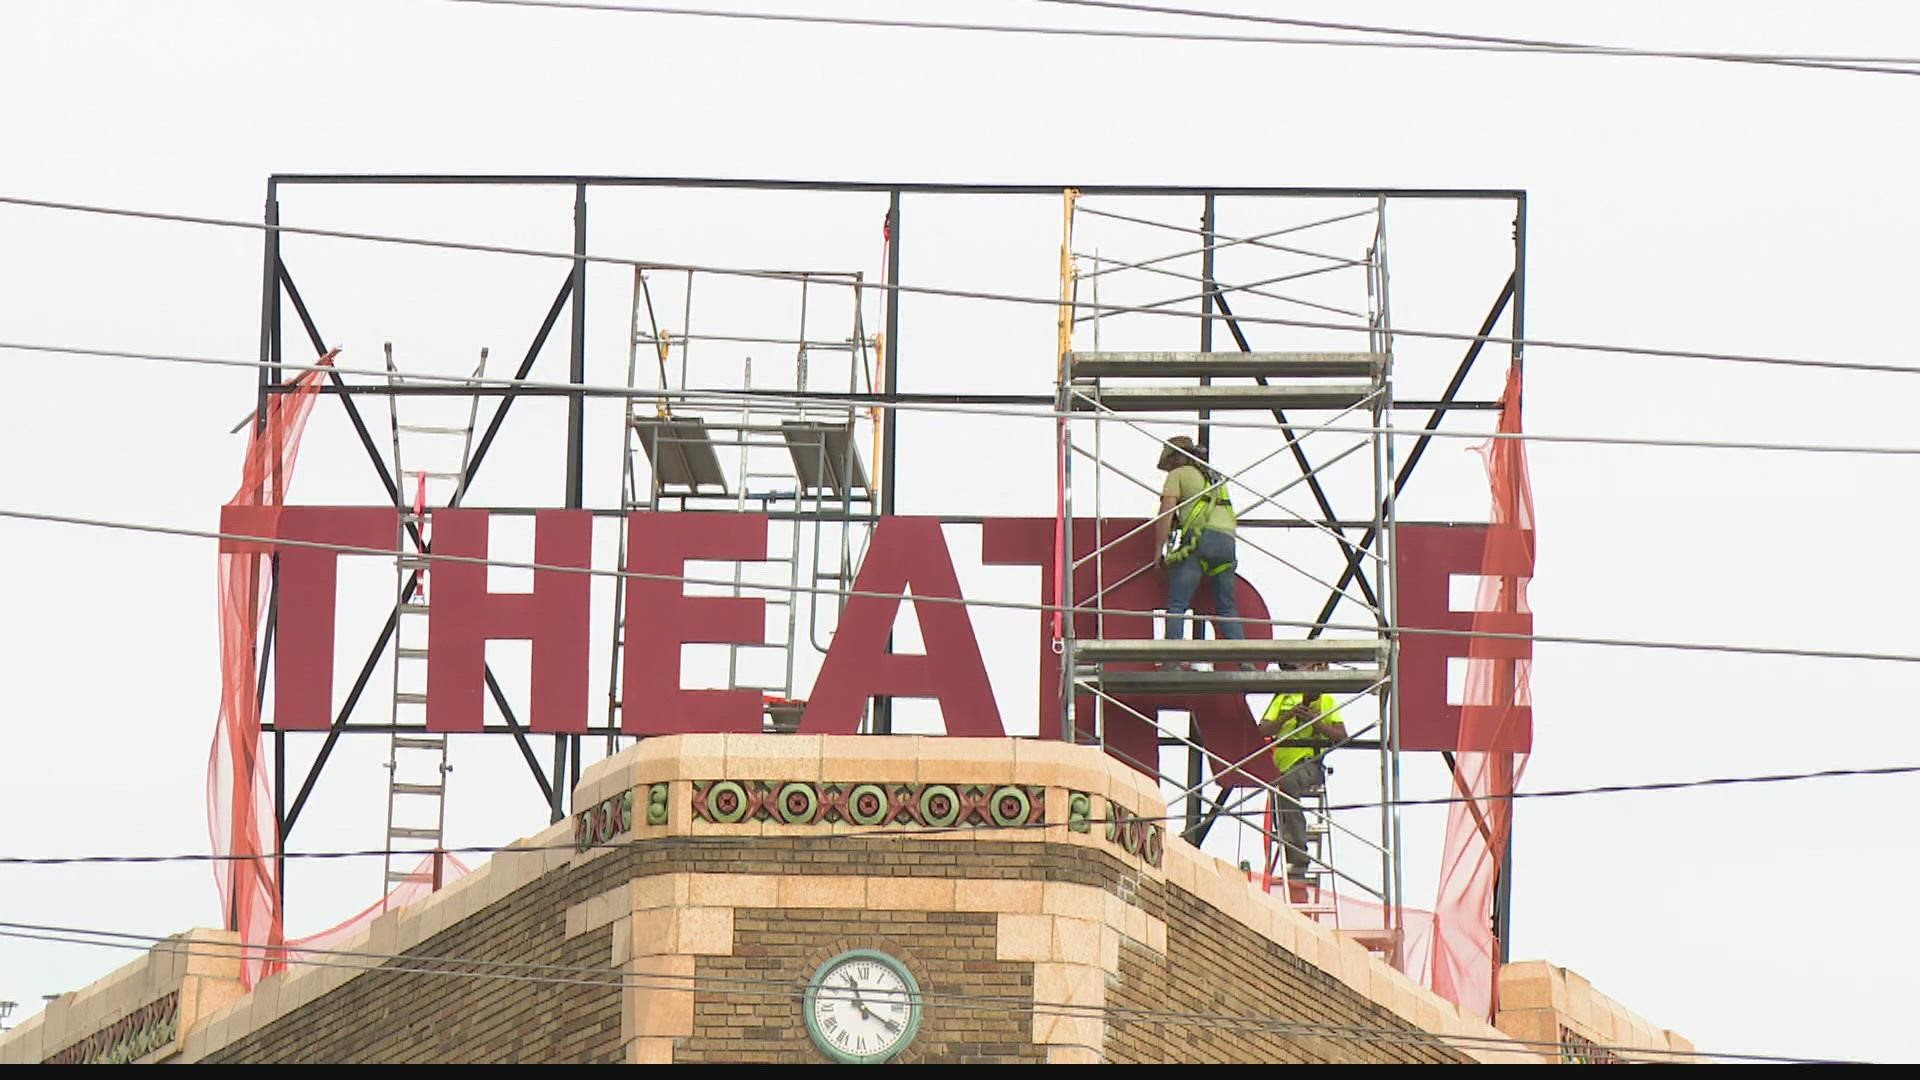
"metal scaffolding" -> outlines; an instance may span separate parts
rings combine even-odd
[[[860,442],[879,452],[878,407],[856,405],[851,396],[873,393],[878,343],[865,327],[862,273],[794,270],[765,285],[748,313],[726,303],[696,326],[695,293],[700,271],[659,275],[636,267],[634,274],[622,463],[622,510],[725,509],[766,513],[777,522],[776,545],[762,561],[731,563],[731,596],[759,595],[777,619],[762,644],[726,644],[726,689],[762,693],[767,731],[793,731],[806,702],[796,696],[795,655],[804,644],[824,654],[880,511]],[[617,578],[608,711],[608,752],[618,747],[622,650],[625,642],[625,578]],[[792,336],[749,333],[732,323],[754,314],[762,324],[786,307],[794,319]],[[776,402],[740,393],[758,390],[786,391],[792,397]],[[842,317],[822,331],[821,306]],[[680,315],[678,330],[662,323],[662,311]],[[833,601],[822,600],[821,587],[843,593]],[[619,566],[628,569],[623,530]]]
[[[1081,255],[1074,246],[1075,219],[1091,215],[1165,230],[1182,227],[1091,206],[1071,188],[1063,194],[1056,398],[1059,494],[1056,532],[1063,603],[1094,608],[1091,636],[1081,636],[1072,618],[1056,620],[1056,648],[1062,658],[1062,738],[1093,740],[1109,751],[1109,717],[1150,724],[1160,744],[1185,753],[1185,776],[1169,775],[1161,762],[1131,762],[1175,792],[1168,805],[1188,802],[1188,837],[1204,836],[1198,798],[1210,777],[1221,784],[1214,814],[1226,810],[1229,787],[1265,796],[1259,878],[1268,887],[1279,883],[1290,902],[1339,928],[1342,890],[1357,891],[1384,913],[1380,926],[1354,935],[1375,950],[1396,957],[1403,925],[1397,802],[1399,785],[1391,572],[1395,525],[1392,430],[1393,374],[1384,199],[1374,199],[1372,240],[1358,259],[1273,242],[1272,237],[1367,215],[1365,210],[1247,237],[1223,238],[1213,228],[1214,200],[1206,199],[1196,249],[1127,260]],[[1159,568],[1155,563],[1107,567],[1117,546],[1152,527],[1152,520],[1110,537],[1103,489],[1110,474],[1156,495],[1160,486],[1131,475],[1109,458],[1105,432],[1113,426],[1151,435],[1132,415],[1195,417],[1200,455],[1186,455],[1204,470],[1213,412],[1272,415],[1272,446],[1241,468],[1214,472],[1238,505],[1274,508],[1306,521],[1276,500],[1290,487],[1310,483],[1324,506],[1330,465],[1367,450],[1375,551],[1356,547],[1333,525],[1314,523],[1338,542],[1365,595],[1316,576],[1253,536],[1239,535],[1237,544],[1368,609],[1378,629],[1371,637],[1319,638],[1325,619],[1306,637],[1208,641],[1197,613],[1191,641],[1106,636],[1110,591]],[[1161,719],[1171,709],[1134,706],[1128,696],[1297,694],[1302,702],[1340,694],[1342,706],[1370,698],[1379,716],[1348,740],[1376,731],[1381,817],[1377,839],[1334,821],[1323,781],[1297,799],[1252,769],[1272,748],[1232,761],[1205,746],[1191,717],[1182,726]],[[1213,351],[1211,309],[1240,292],[1365,320],[1370,348],[1364,352],[1290,351]],[[1152,304],[1156,308],[1201,299],[1199,351],[1113,350],[1114,329],[1102,336],[1101,278],[1135,271],[1199,282],[1201,293]],[[1365,311],[1352,310],[1259,287],[1330,269],[1364,269]],[[1214,255],[1228,245],[1249,245],[1307,263],[1243,288],[1215,280]],[[1301,448],[1314,432],[1296,433],[1289,419],[1302,413],[1332,414],[1315,424],[1333,424],[1354,411],[1368,414],[1370,434],[1314,465]],[[1281,870],[1277,819],[1292,808],[1305,813],[1305,870]],[[1249,480],[1255,466],[1291,451],[1301,472],[1278,491],[1264,491]],[[1336,837],[1379,855],[1377,877],[1333,856]],[[1081,489],[1091,486],[1094,547],[1076,544]],[[1157,265],[1197,254],[1203,257],[1198,279]],[[1075,334],[1084,323],[1094,349],[1077,350]],[[1082,276],[1090,284],[1089,312],[1080,313]],[[1092,476],[1078,479],[1075,463],[1090,463]],[[1091,591],[1078,584],[1090,565]]]

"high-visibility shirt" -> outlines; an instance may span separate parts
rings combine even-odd
[[[1190,506],[1210,485],[1197,467],[1187,463],[1170,470],[1163,486],[1162,496],[1171,496],[1175,501],[1175,521],[1179,524]],[[1203,528],[1233,534],[1236,526],[1236,516],[1223,487],[1220,499],[1214,504]]]
[[[1282,776],[1295,765],[1324,751],[1325,747],[1274,746],[1273,758],[1278,775]],[[1274,696],[1262,720],[1270,721],[1287,715],[1303,701],[1303,695],[1296,693],[1281,693]],[[1288,727],[1283,728],[1273,737],[1279,741],[1313,738],[1317,737],[1313,720],[1298,720]],[[1315,703],[1319,720],[1336,724],[1341,722],[1336,702],[1332,694],[1321,694]]]

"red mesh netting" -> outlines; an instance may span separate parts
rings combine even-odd
[[[1454,777],[1459,802],[1450,808],[1435,910],[1432,988],[1470,1013],[1492,1018],[1499,948],[1491,927],[1495,890],[1511,824],[1512,794],[1527,757],[1502,748],[1516,746],[1517,708],[1530,707],[1531,642],[1525,639],[1476,637],[1471,640]],[[1534,521],[1523,439],[1495,438],[1483,448],[1492,491],[1492,510],[1473,625],[1475,632],[1508,632],[1531,623],[1527,592],[1534,566]],[[1520,433],[1521,374],[1517,367],[1509,372],[1498,431]]]
[[[470,871],[466,865],[450,854],[438,853],[441,863],[439,884],[434,882],[434,854],[426,855],[414,869],[384,897],[338,925],[311,935],[284,942],[286,962],[296,963],[315,953],[319,962],[326,962],[325,953],[340,949],[364,931],[371,922],[387,911],[405,907],[464,877]]]
[[[219,558],[218,589],[222,683],[219,718],[209,757],[207,796],[214,871],[227,925],[238,932],[243,946],[242,979],[249,988],[278,964],[267,953],[283,944],[276,864],[278,838],[261,750],[261,683],[256,649],[267,612],[269,592],[268,551],[266,544],[222,541]],[[224,532],[244,521],[246,535],[272,536],[277,510],[284,504],[302,431],[324,371],[304,373],[287,393],[268,395],[265,423],[256,426],[247,451],[241,484],[222,516]],[[337,349],[317,361],[322,367],[331,365]]]

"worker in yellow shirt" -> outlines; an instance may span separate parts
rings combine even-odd
[[[1236,603],[1236,518],[1224,479],[1208,465],[1206,449],[1182,434],[1165,442],[1157,467],[1168,473],[1152,528],[1154,540],[1168,575],[1166,639],[1183,639],[1187,612],[1203,580],[1211,582],[1214,601],[1214,623],[1219,639],[1244,640]]]
[[[1282,798],[1279,813],[1279,829],[1290,877],[1298,877],[1310,869],[1305,843],[1305,816],[1301,800],[1326,782],[1322,756],[1348,737],[1332,694],[1322,694],[1311,700],[1298,693],[1275,694],[1258,727],[1261,736],[1275,741],[1272,752]],[[1324,662],[1307,665],[1307,670],[1326,670]],[[1283,745],[1310,741],[1326,745]]]

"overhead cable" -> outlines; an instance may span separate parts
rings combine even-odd
[[[501,245],[256,222],[196,215],[138,210],[0,194],[0,205],[6,205],[274,233],[621,266],[626,268],[700,273],[767,280],[796,281],[802,276],[794,272],[712,266]],[[1539,350],[1560,350],[1671,359],[1694,359],[1770,366],[1896,374],[1920,374],[1920,367],[1876,362],[1845,361],[1649,347],[1394,327],[1387,331],[1391,337],[1512,345]],[[884,282],[865,282],[848,288],[1059,308],[1059,297]],[[1372,327],[1270,316],[1235,315],[1231,321],[1247,325],[1270,325],[1351,333],[1372,332]],[[1203,318],[1201,314],[1147,306],[1075,304],[1075,310],[1192,319]]]
[[[716,388],[712,389],[648,388],[499,377],[408,372],[408,382],[443,384],[449,388],[507,393],[519,391],[588,397],[678,401],[685,407],[731,408],[743,404],[845,404],[907,412],[1053,420],[1061,418],[1128,425],[1191,427],[1191,420],[1084,410],[1061,411],[1049,407],[914,399],[888,402],[882,394]],[[1507,440],[1533,443],[1701,450],[1884,456],[1920,456],[1920,446],[1779,442],[1523,432],[1463,431],[1435,427],[1289,423],[1214,417],[1207,422],[1211,428],[1273,432],[1430,437],[1474,441]],[[321,370],[385,380],[387,371],[330,365],[306,364],[0,340],[0,350],[276,371],[286,375]],[[394,392],[390,385],[350,386],[352,392],[380,395]],[[327,395],[335,390],[324,387],[315,392]]]
[[[607,568],[582,567],[300,540],[273,536],[229,532],[0,508],[0,519],[97,528],[207,540],[217,540],[390,558],[405,557],[427,563],[439,562],[733,588],[779,594],[801,593],[842,598],[864,598],[1046,613],[1158,616],[1158,609],[1126,609],[1077,604],[1062,605],[785,584],[748,582]],[[1344,624],[1243,616],[1235,620],[1241,624],[1405,635],[1517,640],[1546,643],[1753,655],[1911,663],[1920,663],[1920,655],[1913,654],[1566,635],[1530,634],[1376,624]]]
[[[1915,62],[1900,60],[1871,63],[1844,58],[1812,60],[1780,54],[1701,54],[1678,51],[1601,46],[1545,47],[1464,40],[1413,40],[1255,35],[1077,26],[941,21],[762,11],[720,10],[598,0],[445,0],[452,3],[688,17],[742,21],[874,28],[1180,42],[1300,46],[1470,53],[1511,53],[1721,61],[1878,74],[1911,75],[1920,73],[1898,65]]]
[[[1190,8],[1114,0],[1033,0],[1040,3],[1071,7],[1106,9],[1136,13],[1199,18],[1367,34],[1516,47],[1524,50],[1586,55],[1672,59],[1798,66],[1836,66],[1851,71],[1856,64],[1920,66],[1920,58],[1849,55],[1769,53],[1651,49],[1557,40],[1431,30],[1319,20],[1232,11]]]
[[[1901,765],[1605,785],[1481,795],[1387,800],[1379,802],[1329,805],[1332,812],[1368,810],[1377,812],[1383,807],[1428,806],[1653,792],[1740,785],[1766,785],[1838,778],[1864,778],[1920,774],[1920,765]],[[357,848],[244,855],[203,853],[65,855],[61,856],[0,855],[0,866],[130,865],[256,861],[262,859],[333,861],[405,855],[431,856],[434,852],[419,849]],[[840,832],[807,837],[807,842],[830,845],[850,840],[932,838],[948,834],[973,835],[977,826],[891,826],[856,827]],[[438,853],[457,856],[537,853],[581,849],[576,843],[542,844],[513,843],[501,845],[471,845],[441,848]],[[709,847],[736,846],[759,841],[757,836],[708,835],[670,838],[683,846]],[[1183,822],[1186,815],[1171,813],[1160,815],[1128,815],[1123,819],[1088,817],[1089,826],[1136,820],[1165,823]],[[996,830],[1039,831],[1062,828],[1062,823],[996,826]],[[586,850],[629,847],[636,841],[595,841]],[[1258,817],[1264,812],[1223,810],[1220,816],[1237,818]]]

